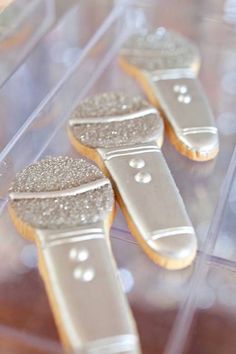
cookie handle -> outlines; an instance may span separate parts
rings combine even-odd
[[[214,122],[214,118],[210,106],[199,81],[194,77],[192,73],[181,73],[182,77],[171,75],[170,76],[163,74],[155,75],[144,72],[144,80],[149,84],[145,86],[145,90],[153,104],[159,107],[163,112],[166,119],[167,127],[167,131],[173,143],[178,150],[185,155],[195,160],[208,160],[216,156],[219,149],[219,145],[218,132]]]
[[[116,267],[103,228],[94,228],[72,231],[52,233],[42,231],[38,231],[40,262],[40,270],[43,277],[61,337],[69,353],[94,353],[98,354],[107,353],[114,353],[114,347],[119,353],[140,354],[138,337],[132,316],[127,302],[122,290]]]
[[[131,231],[150,258],[160,265],[170,269],[184,268],[191,263],[196,253],[196,237],[193,228],[186,211],[184,204],[163,156],[161,151],[155,142],[140,145],[123,147],[118,149],[99,149],[98,151],[102,158],[113,182],[117,196],[126,218]]]

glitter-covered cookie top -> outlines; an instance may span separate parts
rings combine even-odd
[[[199,61],[199,53],[195,45],[194,45],[188,40],[180,35],[167,30],[163,28],[159,28],[152,31],[147,30],[139,34],[135,34],[127,40],[121,50],[121,56],[125,58],[129,63],[142,69],[149,71],[172,69],[182,69],[194,67]]]
[[[95,117],[107,117],[115,115],[123,115],[131,113],[150,107],[149,103],[138,96],[130,96],[120,92],[108,92],[89,97],[81,102],[73,113],[72,113],[70,118],[74,118],[78,117],[80,118]]]
[[[75,227],[83,224],[96,222],[103,219],[112,208],[113,202],[113,194],[111,184],[97,167],[85,159],[73,159],[69,157],[50,157],[26,167],[22,172],[18,173],[9,190],[10,200],[10,205],[14,210],[17,216],[24,222],[36,228],[47,229],[59,229]],[[88,189],[86,186],[92,183],[92,188]],[[105,183],[98,185],[99,181],[105,181]],[[81,193],[80,187],[86,187]]]
[[[154,107],[140,97],[125,95],[127,94],[110,92],[90,97],[81,102],[76,109],[71,115],[69,119],[69,126],[76,139],[82,144],[94,148],[103,148],[130,145],[156,140],[158,140],[162,132],[163,127],[159,114]]]
[[[60,157],[54,157],[46,158],[27,167],[16,175],[16,177],[12,183],[9,191],[20,192],[35,192],[54,191],[67,189],[79,186],[83,184],[91,182],[104,176],[98,167],[94,165],[87,160],[83,159],[75,159],[68,157],[58,156]]]

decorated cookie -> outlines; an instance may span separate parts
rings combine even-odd
[[[197,245],[195,233],[186,211],[184,204],[160,149],[163,141],[163,123],[157,110],[140,97],[127,96],[121,93],[105,93],[88,98],[81,102],[69,118],[68,127],[69,136],[72,143],[78,151],[97,162],[101,168],[112,180],[117,197],[131,231],[143,249],[152,260],[161,266],[171,269],[183,268],[191,264],[195,256]]]
[[[164,115],[167,134],[172,143],[180,153],[191,159],[199,161],[209,160],[213,158],[217,155],[219,148],[218,132],[214,122],[213,115],[201,86],[196,77],[200,66],[200,56],[198,50],[191,42],[179,35],[163,28],[159,28],[153,31],[147,30],[139,34],[135,34],[129,38],[122,48],[120,54],[120,63],[123,69],[129,74],[133,76],[139,81],[151,103],[160,109]]]
[[[128,304],[121,289],[109,243],[108,233],[114,214],[114,203],[112,187],[109,181],[97,167],[87,160],[81,158],[76,160],[69,157],[49,157],[33,164],[18,173],[9,190],[9,211],[13,222],[20,233],[26,237],[32,239],[37,243],[39,254],[39,266],[52,307],[60,334],[66,349],[69,353],[113,353],[112,348],[116,348],[131,354],[140,354],[139,342],[136,330]],[[97,319],[102,319],[102,324],[98,325]]]

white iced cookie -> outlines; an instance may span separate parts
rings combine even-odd
[[[38,246],[39,254],[39,266],[49,297],[61,337],[67,351],[71,353],[113,353],[113,347],[120,349],[120,353],[140,354],[139,342],[136,330],[128,304],[124,296],[118,279],[114,261],[110,248],[108,236],[114,213],[114,201],[112,188],[110,182],[97,167],[87,160],[83,159],[73,159],[69,157],[50,157],[29,166],[17,175],[9,191],[9,209],[10,215],[18,231],[24,236],[35,240]],[[103,320],[98,324],[97,319]]]
[[[123,69],[129,74],[133,76],[139,81],[151,103],[160,108],[164,115],[168,135],[172,143],[180,153],[191,159],[199,161],[209,160],[213,158],[217,155],[219,148],[218,132],[214,122],[214,117],[199,82],[196,77],[200,66],[200,56],[196,47],[190,41],[175,33],[168,31],[163,28],[159,28],[152,31],[147,30],[139,34],[135,34],[129,38],[122,48],[120,54],[120,63]]]
[[[80,103],[69,119],[68,131],[71,142],[81,153],[96,161],[104,172],[112,179],[116,194],[131,231],[150,258],[159,265],[171,269],[183,268],[191,264],[196,254],[197,244],[195,233],[184,206],[183,202],[160,149],[163,139],[163,124],[157,110],[140,97],[134,97],[119,93],[105,93],[88,98]]]

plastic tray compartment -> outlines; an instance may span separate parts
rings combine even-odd
[[[4,84],[0,89],[0,120],[1,124],[0,135],[0,160],[3,161],[5,157],[34,118],[35,111],[41,102],[49,100],[54,93],[65,79],[73,63],[82,60],[85,53],[89,51],[96,39],[98,29],[108,16],[112,9],[112,4],[107,1],[101,1],[99,8],[94,15],[93,11],[93,7],[96,2],[90,1],[80,0],[61,17],[57,21],[51,31],[42,38],[34,49],[8,80]],[[89,59],[87,65],[90,65]],[[50,4],[50,0],[46,3]],[[91,66],[91,74],[93,69]]]
[[[208,354],[215,353],[227,353],[231,354],[235,353],[236,308],[235,294],[236,286],[235,239],[236,221],[235,217],[236,185],[236,149],[235,149],[226,175],[220,191],[220,196],[208,234],[207,240],[204,251],[199,256],[191,282],[188,296],[182,305],[182,307],[174,326],[169,340],[167,353],[173,353],[177,354],[188,353],[204,353]]]
[[[15,233],[7,214],[6,206],[8,185],[10,180],[18,169],[39,158],[52,138],[60,128],[67,115],[79,97],[83,97],[114,55],[119,43],[118,37],[123,21],[121,15],[125,9],[121,6],[114,6],[109,0],[89,1],[81,1],[60,21],[55,29],[41,41],[39,45],[32,54],[3,87],[1,99],[5,104],[7,114],[3,126],[6,132],[10,132],[8,140],[0,155],[0,191],[0,220],[0,252],[2,259],[0,266],[0,305],[1,309],[0,322],[0,353],[41,353],[45,354],[62,353],[56,330],[42,282],[38,274],[36,254],[34,245],[29,244]],[[29,107],[25,108],[22,100],[18,103],[19,111],[12,104],[10,93],[13,89],[29,93]],[[16,128],[13,123],[18,117],[20,122]],[[114,48],[110,48],[115,37],[116,39]],[[24,82],[24,73],[29,74]],[[96,6],[96,14],[91,10]],[[39,63],[44,67],[40,69]],[[15,129],[12,134],[11,128]]]
[[[188,160],[176,152],[166,139],[164,145],[163,151],[184,200],[190,216],[198,234],[200,248],[195,265],[181,271],[166,271],[153,264],[143,253],[128,231],[122,215],[119,210],[111,232],[112,245],[125,291],[129,298],[139,330],[144,354],[170,354],[195,353],[199,354],[224,353],[218,349],[211,351],[216,340],[212,333],[220,337],[219,333],[201,325],[203,320],[191,321],[212,304],[212,292],[203,291],[209,262],[212,271],[217,277],[213,281],[220,290],[220,281],[234,285],[233,269],[235,253],[223,250],[219,245],[220,253],[212,255],[214,241],[217,235],[222,235],[222,204],[231,183],[226,175],[226,182],[222,185],[232,154],[235,142],[235,83],[234,79],[236,49],[234,40],[235,30],[232,18],[222,2],[211,2],[181,1],[174,0],[170,3],[163,1],[140,1],[127,5],[125,9],[117,5],[98,32],[96,40],[83,57],[73,62],[67,74],[60,83],[45,99],[31,116],[29,123],[2,160],[0,186],[0,190],[2,198],[0,224],[2,232],[1,241],[3,255],[0,265],[3,269],[0,289],[1,323],[5,330],[3,338],[6,349],[13,343],[9,339],[16,333],[23,349],[16,352],[29,353],[38,349],[39,353],[56,353],[60,351],[58,339],[42,283],[36,268],[36,254],[34,245],[28,244],[19,237],[11,224],[5,207],[9,183],[17,171],[32,162],[47,155],[63,155],[78,156],[69,143],[66,131],[66,119],[75,106],[84,96],[109,90],[121,90],[131,94],[142,93],[134,80],[123,73],[118,65],[117,57],[121,44],[131,32],[149,26],[163,26],[177,31],[194,40],[199,47],[202,55],[202,68],[200,78],[213,108],[220,134],[221,144],[220,153],[214,161],[199,163]],[[227,311],[227,306],[222,306],[220,310],[224,318],[231,319],[230,326],[235,325],[234,312]],[[206,311],[204,320],[212,323],[210,311]],[[223,328],[224,322],[219,321],[219,328]],[[220,187],[223,192],[224,198],[220,195]],[[219,200],[220,209],[215,209]],[[10,317],[13,308],[15,317]],[[233,231],[230,238],[232,246]],[[190,328],[195,336],[191,337]],[[220,244],[227,248],[225,242]]]
[[[37,42],[45,33],[52,23],[54,16],[54,0],[14,0],[8,1],[8,5],[0,13],[0,87],[4,82],[13,72]]]

